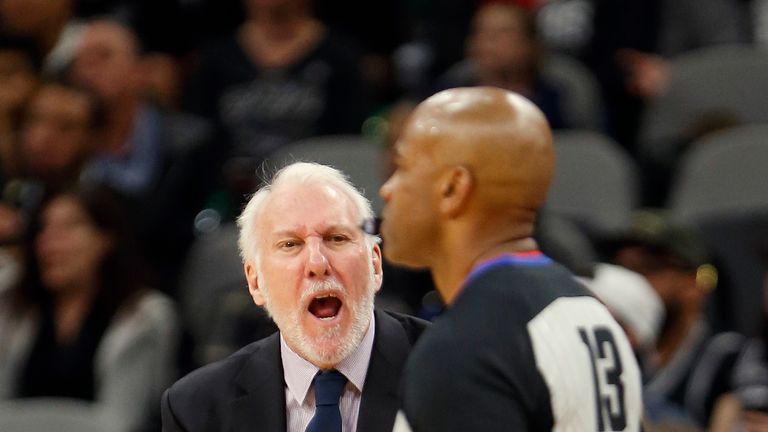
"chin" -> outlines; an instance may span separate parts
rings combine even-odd
[[[309,336],[303,331],[301,347],[302,355],[311,362],[319,366],[332,366],[340,362],[350,354],[359,343],[359,341],[353,341],[349,339],[349,332],[340,325],[333,326],[321,329],[314,329],[317,334]]]
[[[360,318],[352,322],[345,319],[340,320],[332,325],[318,326],[316,322],[305,323],[308,327],[302,328],[296,338],[296,346],[301,352],[302,357],[319,367],[324,368],[332,367],[346,358],[358,347],[365,335],[371,321]]]
[[[302,296],[301,307],[283,312],[275,310],[271,307],[268,296],[266,306],[268,311],[279,327],[284,339],[294,351],[306,360],[321,368],[328,368],[337,364],[352,353],[362,341],[368,329],[373,311],[373,298],[375,291],[372,287],[361,299],[353,300],[349,298],[342,285],[332,282],[320,283],[306,289]]]

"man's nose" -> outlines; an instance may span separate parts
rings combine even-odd
[[[325,249],[322,240],[316,240],[312,241],[308,241],[307,248],[307,265],[306,263],[307,276],[311,277],[324,276],[328,276],[330,273],[330,264],[327,258]]]

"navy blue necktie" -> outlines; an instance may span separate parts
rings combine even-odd
[[[313,381],[316,403],[316,409],[315,414],[307,427],[306,432],[342,432],[342,423],[339,405],[340,398],[343,393],[347,378],[335,369],[316,375]]]

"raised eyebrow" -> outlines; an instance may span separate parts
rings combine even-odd
[[[285,229],[284,230],[280,230],[272,232],[269,236],[276,239],[295,238],[300,238],[300,237],[295,230]]]
[[[300,242],[304,241],[302,237],[294,230],[287,229],[285,230],[281,230],[270,233],[267,237],[268,243],[275,247],[278,247],[287,241]]]
[[[337,234],[353,234],[357,231],[358,227],[345,224],[334,224],[336,225],[331,225],[322,230],[321,235],[322,236]],[[303,240],[304,236],[300,234],[295,230],[291,229],[284,229],[272,232],[269,236],[277,241],[282,241],[288,239],[292,239]]]
[[[341,233],[346,234],[352,234],[357,231],[357,227],[351,226],[344,224],[338,224],[336,225],[332,225],[328,227],[323,231],[323,235],[329,235]]]

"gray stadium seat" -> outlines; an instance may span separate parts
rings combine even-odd
[[[381,144],[372,139],[359,135],[335,135],[331,136],[314,137],[302,140],[280,149],[269,157],[268,166],[281,167],[288,163],[296,161],[312,161],[332,166],[343,171],[372,203],[374,212],[379,214],[382,208],[382,202],[378,194],[378,190],[385,180],[384,148]]]
[[[709,218],[738,213],[749,213],[759,211],[768,211],[768,151],[768,124],[757,124],[732,128],[710,134],[695,142],[684,155],[676,178],[672,186],[669,205],[675,218],[684,222],[700,222]]]
[[[597,132],[578,130],[555,132],[556,167],[554,179],[545,208],[555,215],[562,215],[576,222],[592,236],[598,238],[615,234],[629,227],[632,211],[636,208],[638,199],[638,188],[637,169],[633,161],[623,148],[609,138]]]
[[[183,319],[195,342],[194,362],[198,364],[204,364],[224,357],[243,345],[237,334],[241,325],[247,325],[253,331],[245,340],[249,342],[268,335],[274,331],[274,326],[264,310],[254,304],[249,294],[237,243],[238,229],[234,223],[229,223],[198,236],[187,255],[180,279],[179,290],[180,305]]]
[[[671,60],[671,80],[667,91],[651,101],[641,123],[639,152],[653,160],[663,160],[675,154],[681,142],[694,138],[697,131],[723,123],[753,123],[768,122],[768,56],[765,50],[749,45],[728,45],[704,48],[687,53]]]
[[[3,401],[0,405],[0,432],[47,432],[51,431],[72,432],[128,432],[104,412],[94,408],[93,404],[78,400],[58,398],[32,398]]]
[[[578,60],[569,56],[549,54],[542,63],[542,74],[550,80],[559,85],[563,93],[563,113],[565,124],[570,125],[574,128],[597,130],[603,129],[603,109],[599,86],[591,71]]]
[[[697,228],[706,242],[719,259],[719,263],[724,274],[723,285],[727,287],[726,297],[729,308],[727,318],[734,329],[750,335],[756,333],[763,322],[763,285],[768,266],[768,176],[765,171],[768,166],[768,124],[756,124],[733,128],[713,133],[693,143],[683,157],[680,170],[673,184],[668,206],[674,218],[684,224]]]

